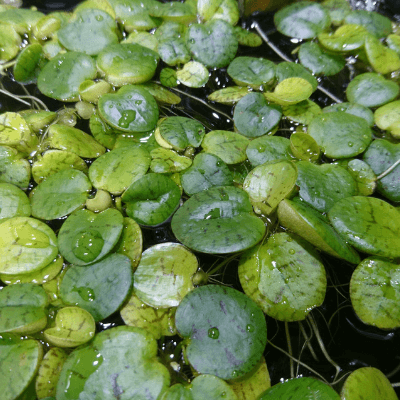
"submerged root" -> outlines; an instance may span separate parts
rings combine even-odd
[[[341,370],[340,366],[334,361],[332,359],[329,355],[326,349],[323,341],[320,335],[319,329],[318,328],[313,317],[310,313],[307,318],[314,332],[318,342],[319,346],[327,361],[336,369],[336,373],[334,379],[335,382]]]
[[[269,340],[268,339],[268,344],[269,344],[273,347],[281,352],[291,359],[291,360],[296,362],[300,365],[301,365],[317,376],[320,379],[327,384],[329,384],[329,382],[320,374],[312,368],[307,365],[300,360],[291,355],[287,352],[278,346],[277,346],[274,344]]]

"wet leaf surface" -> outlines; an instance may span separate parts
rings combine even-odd
[[[264,317],[261,311],[252,300],[239,291],[226,287],[214,285],[208,285],[197,288],[189,293],[180,304],[176,313],[176,326],[180,334],[184,337],[190,339],[186,349],[186,355],[193,368],[200,373],[215,375],[223,379],[235,380],[243,376],[257,365],[260,359],[260,355],[266,344],[266,326]]]
[[[69,305],[76,305],[88,311],[94,318],[96,322],[105,319],[120,308],[130,292],[132,285],[132,270],[129,258],[121,254],[112,254],[104,259],[89,266],[82,267],[73,265],[69,267],[62,279],[60,287],[60,295],[63,301]]]
[[[195,194],[180,207],[173,217],[171,222],[173,232],[180,242],[193,250],[208,253],[230,253],[240,251],[253,246],[261,240],[265,232],[265,227],[263,223],[253,212],[251,204],[245,191],[234,187],[224,187],[212,188]]]

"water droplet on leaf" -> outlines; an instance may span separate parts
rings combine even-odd
[[[219,331],[218,328],[214,327],[208,330],[208,336],[213,339],[218,339],[219,335]]]

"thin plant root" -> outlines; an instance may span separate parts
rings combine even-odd
[[[268,343],[275,348],[290,358],[294,361],[301,365],[317,376],[324,382],[327,384],[329,384],[329,383],[323,376],[303,362],[289,354],[289,353],[279,347],[275,345],[269,340],[268,339]]]
[[[400,159],[398,160],[386,170],[375,179],[379,180],[383,178],[387,175],[400,164]]]
[[[312,335],[308,336],[303,325],[301,321],[299,321],[299,326],[305,340],[305,346],[306,344],[314,360],[318,362],[319,360],[311,344],[311,340],[313,336],[313,332],[311,328],[311,334]]]
[[[334,381],[336,381],[337,378],[341,370],[340,366],[335,362],[332,360],[327,351],[325,347],[322,339],[320,335],[319,330],[311,314],[309,314],[307,318],[309,321],[312,327],[318,341],[320,348],[324,355],[326,359],[336,370]]]
[[[396,366],[392,371],[385,375],[388,379],[389,379],[400,371],[400,364]],[[396,359],[400,359],[400,357],[396,357]]]

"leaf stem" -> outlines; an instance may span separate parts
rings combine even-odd
[[[257,32],[265,42],[279,57],[288,62],[295,62],[287,56],[276,46],[270,41],[266,33],[263,32],[257,22],[254,22],[253,25]],[[343,101],[337,97],[330,92],[322,86],[318,85],[317,89],[324,93],[327,96],[337,103],[341,103]]]
[[[292,357],[293,353],[292,348],[290,335],[288,322],[286,320],[284,324],[285,328],[285,332],[287,341],[289,355],[290,354]],[[290,357],[290,375],[292,379],[295,378],[294,370],[294,366],[293,359],[294,358]]]
[[[400,164],[400,159],[398,159],[395,163],[382,173],[377,177],[377,180],[379,180],[383,178],[387,175],[393,170]]]
[[[232,261],[237,257],[237,254],[235,254],[227,258],[211,270],[206,272],[207,276],[211,276],[214,274],[223,267],[228,264]]]

